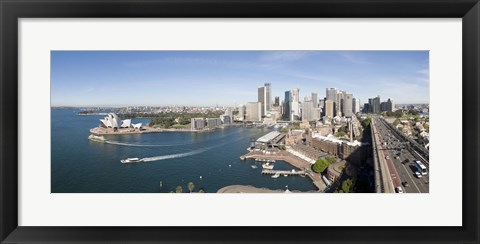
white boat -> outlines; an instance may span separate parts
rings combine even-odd
[[[272,176],[270,177],[273,178],[277,178],[281,175],[278,173],[277,173]]]
[[[256,169],[258,167],[255,165],[251,165],[251,168]]]
[[[264,163],[263,165],[262,163],[262,168],[267,169],[273,169],[274,167],[274,165],[269,163]]]
[[[142,162],[145,160],[138,158],[126,158],[128,159],[120,160],[122,164],[123,163],[133,163]]]
[[[287,174],[282,175],[285,177],[286,177],[289,175]]]

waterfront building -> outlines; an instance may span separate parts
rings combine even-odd
[[[327,99],[326,101],[325,99],[325,116],[330,117],[328,118],[333,118],[334,116],[334,102],[331,100]]]
[[[229,120],[228,123],[231,123],[233,119],[233,111],[231,107],[227,107],[224,115],[228,116]]]
[[[209,127],[216,127],[221,125],[222,123],[221,119],[219,118],[207,118],[205,119],[206,121],[206,126]]]
[[[259,87],[258,90],[258,102],[260,102],[262,107],[261,108],[261,117],[264,117],[266,114],[271,108],[271,100],[272,102],[271,95],[271,84],[269,83],[265,83],[263,87]]]
[[[142,124],[132,124],[130,119],[123,120],[114,113],[108,113],[106,117],[104,119],[100,119],[100,127],[117,129],[122,128],[140,128]]]
[[[344,95],[343,110],[342,112],[345,117],[352,117],[353,109],[352,111],[353,101],[353,95],[350,93],[345,93]]]
[[[262,120],[261,115],[262,104],[259,102],[248,102],[246,106],[246,120],[251,121],[260,121]]]
[[[220,119],[221,123],[226,124],[230,124],[232,120],[230,116],[228,115],[221,115],[219,119]]]
[[[245,116],[245,106],[241,105],[240,106],[238,109],[239,113],[238,112],[237,120],[242,121],[244,120]]]
[[[206,124],[204,118],[192,118],[191,121],[191,129],[194,130],[200,130],[204,128]]]

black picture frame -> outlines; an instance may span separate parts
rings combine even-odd
[[[188,242],[209,243],[403,243],[479,243],[479,169],[478,165],[479,85],[480,5],[477,0],[339,0],[232,0],[228,1],[210,0],[123,0],[117,1],[95,0],[0,0],[1,59],[0,64],[0,83],[1,87],[0,112],[0,184],[0,243],[118,243],[184,243]],[[202,17],[229,18],[234,17],[247,18],[258,17],[262,18],[281,17],[292,18],[296,17],[321,18],[367,17],[432,18],[462,18],[463,43],[462,58],[463,63],[462,104],[463,147],[462,212],[463,226],[459,227],[256,227],[42,227],[26,227],[18,226],[18,110],[18,27],[17,22],[19,18],[103,18]]]

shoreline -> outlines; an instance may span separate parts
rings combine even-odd
[[[319,174],[309,170],[311,166],[311,164],[304,160],[286,151],[281,151],[275,154],[264,154],[260,152],[250,152],[240,157],[246,159],[256,158],[261,159],[281,160],[286,162],[295,167],[301,170],[305,169],[309,171],[307,175],[312,181],[312,182],[318,190],[317,192],[323,192],[327,187],[323,181],[321,174]]]
[[[215,130],[219,128],[201,130],[181,129],[175,129],[173,128],[169,129],[161,128],[147,127],[143,127],[141,130],[129,128],[119,129],[118,131],[114,131],[110,128],[96,127],[89,130],[91,134],[98,135],[117,135],[138,134],[154,133],[171,132],[178,132],[203,133],[215,131]]]
[[[288,190],[289,191],[278,189],[274,190],[267,188],[262,187],[262,188],[255,187],[251,185],[230,185],[221,188],[215,193],[292,193],[292,192],[296,193],[300,193],[302,192],[296,190],[292,191]]]

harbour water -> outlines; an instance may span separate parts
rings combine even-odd
[[[76,109],[61,109],[51,108],[51,153],[52,157],[51,166],[51,193],[155,193],[175,191],[176,186],[182,186],[184,192],[188,192],[187,182],[193,182],[195,186],[195,192],[201,189],[208,193],[213,193],[226,185],[249,185],[274,189],[284,189],[306,191],[316,190],[310,178],[297,176],[281,177],[275,179],[268,175],[261,175],[261,163],[250,160],[241,161],[239,157],[245,153],[251,138],[257,138],[273,130],[268,128],[246,128],[230,127],[204,133],[186,132],[172,132],[124,135],[108,135],[104,137],[109,140],[106,144],[88,140],[89,129],[99,125],[99,119],[105,117],[100,115],[79,116]],[[286,162],[277,161],[274,169],[285,170],[297,169]],[[120,160],[133,157],[143,158],[144,162],[128,164],[122,164]],[[136,123],[148,123],[149,119],[132,119]],[[255,163],[258,168],[252,168]]]

